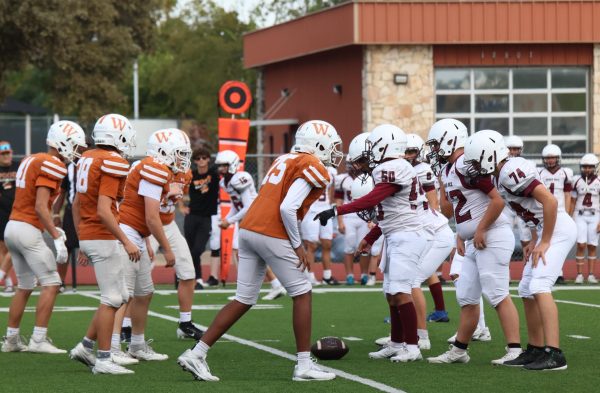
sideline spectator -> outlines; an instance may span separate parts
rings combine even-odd
[[[4,242],[4,231],[10,215],[15,195],[15,187],[16,175],[18,167],[18,163],[12,160],[12,151],[10,143],[6,141],[0,141],[0,283],[4,281],[5,292],[14,292],[13,283],[9,273],[12,269],[12,264],[11,257]]]

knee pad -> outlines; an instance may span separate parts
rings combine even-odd
[[[518,295],[522,298],[532,298],[533,296],[532,292],[530,290],[530,285],[531,279],[524,278],[519,282],[518,291]]]
[[[481,293],[476,293],[476,291],[466,287],[464,283],[460,283],[460,278],[455,282],[457,302],[461,308],[468,305],[474,305],[480,303],[480,299]]]
[[[57,271],[52,271],[54,272],[49,272],[49,273],[39,277],[38,279],[40,286],[57,286],[61,285],[61,280],[59,275]]]
[[[483,274],[479,276],[482,283],[482,290],[483,294],[487,299],[492,306],[495,307],[509,295],[509,286],[508,282],[505,284],[496,280],[492,274]]]
[[[285,288],[289,296],[293,298],[294,297],[302,295],[311,291],[313,286],[311,284],[307,279],[306,282],[301,282],[285,285]]]
[[[552,276],[546,276],[544,277],[533,277],[530,282],[529,286],[529,290],[532,295],[543,293],[552,293],[552,288],[556,280],[556,278]]]
[[[112,293],[111,294],[105,295],[101,295],[100,302],[100,303],[114,308],[118,308],[128,300],[129,299],[124,299],[122,294]]]
[[[259,295],[257,294],[251,294],[253,295],[247,294],[242,294],[238,292],[240,291],[236,291],[235,300],[245,305],[252,306],[254,306],[257,302]]]
[[[211,257],[220,257],[221,253],[221,250],[219,249],[215,250],[211,250]]]
[[[17,275],[17,288],[24,290],[31,291],[35,288],[36,284],[35,276],[32,274],[28,274],[26,275]]]

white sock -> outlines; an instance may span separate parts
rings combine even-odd
[[[207,344],[200,340],[197,343],[192,350],[193,354],[198,357],[203,359],[207,357],[207,353],[210,348]]]
[[[47,327],[41,327],[35,326],[33,330],[33,332],[32,339],[33,337],[35,341],[42,341],[46,338],[47,332]]]
[[[20,328],[15,328],[7,327],[7,331],[6,336],[8,337],[12,336],[19,335],[20,331]]]
[[[464,349],[459,348],[454,345],[452,345],[452,350],[457,353],[460,354],[462,354],[466,352],[466,350]]]
[[[3,280],[6,275],[6,274],[7,273],[2,270],[0,270],[0,281]]]
[[[275,289],[280,288],[281,286],[281,282],[276,278],[270,282],[272,288]]]
[[[428,334],[428,330],[424,329],[417,329],[417,333],[419,338],[426,339],[430,338],[429,337]]]
[[[310,272],[309,275],[311,280],[316,280],[316,276],[315,276],[314,272]]]
[[[309,369],[311,366],[310,352],[298,352],[297,354],[297,358],[298,368],[304,370]]]
[[[13,287],[13,282],[11,277],[6,277],[5,282],[5,286],[8,287]]]
[[[117,334],[113,333],[111,337],[111,350],[113,350],[113,349],[118,351],[121,350],[120,334]]]
[[[326,269],[324,270],[323,271],[323,278],[324,280],[328,280],[331,279],[332,275],[332,271],[330,269]]]
[[[131,341],[131,345],[141,345],[145,343],[145,338],[143,333],[138,335],[132,334]]]
[[[191,322],[192,317],[192,313],[191,311],[189,312],[180,312],[180,317],[179,321],[180,323],[187,322]]]
[[[484,309],[484,305],[483,300],[484,299],[480,298],[480,314],[478,323],[478,327],[481,329],[483,329],[486,327]]]
[[[406,347],[410,352],[414,352],[419,351],[419,348],[417,344],[407,344]]]
[[[95,343],[95,341],[90,339],[89,338],[84,336],[84,337],[81,342],[84,347],[85,348],[90,351],[93,351]]]
[[[393,348],[401,348],[403,345],[403,343],[397,343],[393,341],[390,341],[390,346]]]
[[[124,317],[122,324],[122,327],[131,327],[132,325],[131,320],[132,319],[128,317]]]

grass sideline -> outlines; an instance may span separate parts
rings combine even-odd
[[[494,339],[489,343],[473,343],[470,347],[471,363],[464,365],[431,365],[424,362],[401,364],[367,359],[367,352],[377,349],[372,340],[388,334],[389,325],[382,323],[388,309],[381,293],[377,291],[365,291],[355,285],[356,291],[315,293],[313,300],[313,339],[328,335],[362,338],[361,342],[345,340],[351,349],[345,359],[320,363],[409,393],[442,390],[450,392],[544,392],[562,386],[570,392],[588,392],[597,390],[597,382],[592,376],[597,374],[595,361],[600,347],[597,325],[600,302],[600,292],[593,289],[562,289],[555,292],[556,299],[583,304],[558,303],[561,319],[561,344],[569,363],[568,371],[535,373],[522,370],[491,366],[489,361],[502,355],[504,344],[495,312],[486,305],[486,319]],[[1,392],[38,392],[43,391],[84,392],[129,392],[142,389],[146,391],[178,392],[189,389],[215,392],[326,391],[361,392],[379,390],[341,377],[331,382],[291,383],[293,361],[225,339],[218,342],[210,352],[208,361],[213,373],[221,378],[221,382],[208,384],[194,381],[189,373],[183,373],[175,361],[176,357],[194,342],[175,339],[175,322],[154,316],[149,318],[146,337],[154,339],[154,349],[169,354],[169,361],[144,363],[131,368],[137,372],[130,376],[94,376],[82,365],[68,359],[68,355],[0,354]],[[291,299],[284,298],[271,302],[262,302],[258,304],[274,304],[282,307],[251,310],[229,333],[235,336],[293,355],[295,351],[291,322]],[[57,311],[52,317],[49,335],[60,348],[70,349],[82,337],[94,312],[88,311]],[[423,352],[425,357],[439,354],[447,349],[446,339],[454,333],[458,319],[458,310],[453,291],[446,291],[445,296],[451,319],[450,323],[429,323],[432,350]],[[226,304],[230,292],[205,290],[197,293],[193,304],[213,309],[193,310],[194,320],[203,325],[209,324],[221,305]],[[155,294],[151,307],[152,312],[171,318],[178,318],[177,297],[170,291],[163,291],[168,294]],[[58,296],[57,307],[95,307],[98,300],[82,295],[91,288],[81,288],[79,293]],[[4,334],[10,298],[0,296],[0,330]],[[31,334],[34,313],[26,312],[21,331],[27,336]],[[521,317],[522,337],[526,337],[521,300],[515,299]],[[34,307],[37,297],[32,297],[29,305]],[[587,339],[567,337],[571,335],[591,337]]]

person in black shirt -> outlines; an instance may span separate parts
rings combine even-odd
[[[211,216],[216,215],[218,208],[219,184],[219,176],[215,167],[210,167],[210,151],[205,148],[199,148],[193,151],[192,157],[195,167],[192,171],[193,176],[189,191],[189,201],[184,222],[184,235],[190,249],[196,272],[197,290],[202,288],[201,263],[200,258],[205,249],[211,233]],[[208,281],[209,285],[218,285],[218,281],[214,274],[213,265],[219,266],[220,250],[211,250],[211,277]],[[214,230],[220,230],[216,226]]]
[[[10,255],[4,242],[4,234],[5,228],[8,222],[15,196],[16,176],[18,168],[18,163],[12,161],[12,151],[10,143],[5,141],[0,141],[0,282],[4,281],[5,291],[10,292],[14,291],[12,280],[10,277],[10,272],[12,268],[12,264]]]

